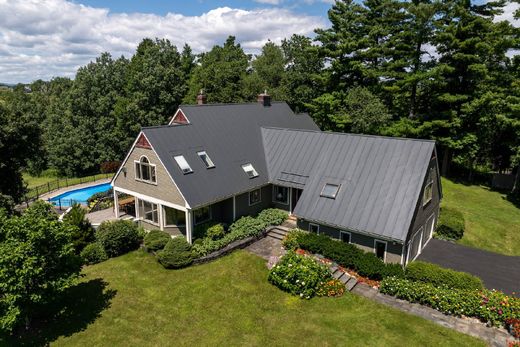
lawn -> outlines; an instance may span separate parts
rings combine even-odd
[[[513,255],[520,256],[520,209],[506,199],[505,195],[483,186],[471,185],[466,185],[442,178],[442,182],[444,198],[442,202],[442,206],[446,206],[460,210],[464,214],[465,220],[465,232],[463,237],[458,243],[507,255]]]
[[[263,345],[298,346],[305,345],[440,346],[484,346],[483,342],[419,318],[403,313],[350,293],[340,298],[317,298],[307,301],[299,299],[281,291],[267,282],[267,270],[263,259],[242,250],[233,253],[214,262],[181,270],[165,270],[151,256],[140,250],[84,269],[83,285],[73,290],[62,302],[65,307],[59,320],[42,326],[38,335],[26,338],[18,343],[35,344],[50,343],[57,346],[144,346],[164,346]]]

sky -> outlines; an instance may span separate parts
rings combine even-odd
[[[327,11],[331,6],[331,0],[193,0],[189,1],[173,0],[126,1],[122,0],[0,0],[0,83],[26,83],[39,79],[48,80],[56,76],[64,76],[73,78],[77,69],[87,64],[105,51],[111,53],[113,57],[125,56],[130,57],[141,40],[146,37],[167,38],[180,49],[187,42],[196,53],[209,50],[216,44],[222,44],[229,35],[234,35],[247,53],[257,53],[268,39],[277,43],[294,33],[311,36],[315,28],[328,26]]]
[[[39,79],[48,80],[57,76],[74,77],[76,70],[92,61],[103,52],[109,52],[114,57],[124,56],[131,57],[142,38],[167,38],[180,49],[187,42],[196,53],[209,50],[216,44],[222,44],[229,35],[234,35],[247,53],[257,53],[267,40],[278,42],[294,33],[313,37],[314,29],[328,27],[327,12],[334,0],[147,0],[0,0],[0,83],[26,83]],[[513,11],[520,5],[509,3],[500,19],[513,21],[516,25],[520,25],[520,21],[513,19]]]

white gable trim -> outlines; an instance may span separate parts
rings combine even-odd
[[[190,122],[188,118],[185,113],[180,109],[182,108],[178,108],[174,115],[171,119],[169,123],[168,124],[168,125],[172,125],[174,124],[174,120],[177,116],[180,111],[184,117],[187,121],[188,124],[190,124]]]
[[[171,181],[183,199],[185,203],[185,208],[190,208],[190,206],[182,192],[176,184],[168,170],[155,150],[152,144],[146,136],[143,131],[142,132],[141,130],[133,144],[125,159],[122,163],[116,174],[113,178],[111,182],[111,186],[115,189],[114,184],[116,179],[119,175],[123,167],[128,161],[130,155],[133,151],[141,135],[144,136],[150,145],[152,151],[154,152],[162,166],[167,173],[171,180]],[[120,189],[122,188],[118,188],[116,189]]]

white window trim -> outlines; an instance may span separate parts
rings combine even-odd
[[[287,187],[277,185],[273,185],[272,194],[272,202],[275,203],[285,205],[289,205],[290,195],[291,193],[289,188]],[[277,200],[276,201],[276,196],[275,191],[277,187],[281,187],[287,189],[287,201],[285,202],[281,202]]]
[[[377,257],[377,243],[384,243],[385,245],[385,249],[383,257],[383,262],[387,263],[386,262],[386,258],[387,252],[388,242],[383,240],[375,239],[374,242],[374,253]]]
[[[203,206],[194,210],[193,211],[193,217],[194,225],[197,225],[205,223],[212,220],[212,210],[211,205],[209,206]],[[195,211],[201,208],[207,208],[205,207],[209,208],[209,218],[205,220],[201,221],[196,221]]]
[[[344,242],[341,238],[343,233],[344,234],[348,234],[349,236],[349,240],[348,244],[352,243],[352,233],[347,231],[341,230],[340,231],[340,241]]]
[[[197,154],[204,164],[207,169],[215,168],[215,165],[211,158],[204,149],[203,151],[198,151]],[[206,165],[206,162],[202,159],[202,155],[205,155],[207,159],[207,161],[211,164],[210,166]]]
[[[182,212],[184,215],[185,213],[185,211],[180,210],[172,208],[168,206],[161,205],[163,210],[164,227],[185,227],[186,225],[186,223],[182,224],[167,224],[166,221],[167,221],[166,214],[166,208],[168,208],[176,210]]]
[[[247,177],[251,179],[259,176],[258,172],[256,170],[252,164],[253,163],[245,163],[247,164],[243,164],[242,167],[243,171],[249,176]],[[246,167],[251,167],[252,170],[246,170]],[[251,171],[253,175],[251,176],[250,177],[248,171]]]
[[[311,230],[311,226],[315,226],[317,227],[317,231],[316,234],[319,235],[320,233],[320,226],[319,224],[311,223],[309,221],[308,230],[310,232],[314,232]]]
[[[138,207],[140,211],[141,207],[141,202],[143,205],[143,215],[140,215],[139,218],[142,221],[156,226],[160,226],[159,208],[160,204],[157,204],[144,199],[139,199],[139,203]],[[146,213],[144,211],[144,203],[146,202],[157,206],[156,210],[158,218],[158,222],[157,223],[151,220],[146,219],[145,217]]]
[[[134,160],[134,174],[135,180],[141,182],[154,185],[157,185],[157,169],[156,164],[152,164],[148,158],[144,155],[142,156],[141,156],[139,160]],[[146,180],[137,177],[137,173],[136,169],[137,165],[135,164],[139,164],[139,168],[141,171],[141,160],[144,156],[148,161],[147,165],[154,168],[155,174],[155,181],[150,180]],[[150,178],[151,176],[151,171],[150,173]],[[142,174],[141,172],[141,176],[142,178]]]
[[[248,206],[254,206],[261,203],[262,201],[262,188],[258,188],[248,192]],[[256,191],[259,191],[259,200],[257,202],[251,203],[251,193]]]
[[[188,174],[193,173],[193,168],[192,170],[191,166],[186,159],[183,154],[177,154],[179,155],[174,155],[173,158],[180,170],[184,175]],[[185,172],[182,167],[177,158],[181,158],[183,158],[182,159],[187,166],[187,168],[191,171],[187,171]]]
[[[422,199],[423,201],[423,207],[425,206],[432,201],[433,197],[433,193],[434,177],[434,169],[432,168],[428,168],[427,181],[424,187]],[[426,201],[424,201],[424,195],[426,191],[426,190],[430,185],[432,190],[430,198]],[[431,175],[431,181],[429,180],[430,176]]]

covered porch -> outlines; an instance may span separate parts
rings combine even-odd
[[[114,208],[113,210],[115,219],[127,219],[130,217],[147,230],[158,229],[166,232],[173,236],[184,236],[188,242],[192,243],[193,237],[194,214],[192,210],[186,207],[116,187],[113,190]]]

